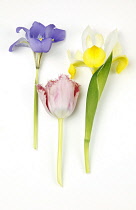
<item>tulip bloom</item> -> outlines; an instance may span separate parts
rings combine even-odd
[[[37,90],[39,94],[39,96],[43,104],[43,105],[48,113],[54,116],[58,119],[58,142],[59,140],[58,147],[58,154],[57,173],[57,179],[59,184],[62,185],[62,139],[62,135],[63,119],[68,117],[71,115],[75,108],[79,94],[79,84],[69,79],[68,76],[64,75],[60,75],[62,76],[59,76],[58,80],[52,81],[52,80],[48,82],[46,86],[44,87],[41,85],[37,85]]]
[[[45,26],[42,24],[35,21],[30,29],[28,29],[24,27],[17,27],[16,29],[17,34],[18,32],[19,34],[20,30],[24,30],[26,34],[25,35],[26,38],[21,38],[11,45],[9,49],[10,52],[14,51],[17,47],[27,47],[31,48],[34,53],[35,64],[36,66],[36,70],[35,85],[38,84],[39,73],[40,63],[42,55],[42,53],[47,53],[50,49],[52,45],[52,43],[58,42],[64,40],[65,38],[66,33],[65,30],[57,29],[54,24],[51,24],[47,26]],[[34,86],[34,148],[37,149],[38,147],[38,97],[37,93],[36,86]]]

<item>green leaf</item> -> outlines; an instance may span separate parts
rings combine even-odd
[[[91,79],[88,89],[86,104],[86,115],[85,124],[86,122],[85,129],[85,141],[90,142],[91,133],[94,119],[95,114],[99,99],[100,99],[102,93],[108,77],[112,61],[112,53],[107,60],[94,74]]]

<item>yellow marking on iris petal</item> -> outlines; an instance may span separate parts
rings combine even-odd
[[[54,41],[54,39],[51,40]]]
[[[72,76],[69,78],[73,79],[76,73],[76,70],[73,64],[70,64],[70,66],[68,70],[68,73]]]
[[[40,41],[44,40],[42,39],[44,38],[39,38]]]
[[[128,63],[128,59],[125,55],[123,56],[119,56],[113,59],[112,63],[116,63],[115,62],[117,63],[116,68],[116,73],[120,74],[118,73],[120,73],[127,67]]]
[[[106,55],[105,51],[101,48],[98,47],[94,45],[94,46],[86,50],[83,55],[83,59],[85,63],[88,67],[95,68],[99,67],[103,64],[106,57]]]

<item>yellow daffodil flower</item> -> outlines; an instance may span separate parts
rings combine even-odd
[[[128,58],[124,55],[122,53],[122,49],[120,44],[118,41],[118,34],[117,30],[112,31],[108,36],[104,43],[104,37],[100,34],[96,33],[88,26],[84,31],[82,35],[82,39],[83,53],[82,52],[78,50],[75,54],[72,54],[69,50],[68,52],[68,56],[71,63],[69,68],[68,71],[71,76],[73,79],[76,73],[76,68],[79,67],[84,66],[89,67],[92,69],[92,73],[95,73],[100,66],[103,65],[106,60],[112,51],[113,53],[113,57],[112,64],[113,62],[117,73],[123,72],[121,71],[124,70],[128,64]]]

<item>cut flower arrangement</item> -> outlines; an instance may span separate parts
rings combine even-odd
[[[22,28],[25,32],[25,38],[21,38],[11,45],[9,49],[10,52],[21,46],[31,48],[34,54],[36,69],[36,75],[34,89],[34,148],[37,149],[38,147],[38,95],[45,109],[50,115],[55,117],[58,121],[58,146],[57,169],[57,179],[58,183],[62,186],[63,185],[62,172],[62,151],[63,143],[62,145],[63,135],[63,123],[64,119],[70,116],[73,112],[76,106],[80,90],[80,85],[73,80],[76,74],[77,68],[84,67],[90,68],[93,76],[90,76],[90,82],[88,88],[86,99],[85,131],[84,145],[84,149],[85,167],[86,173],[90,173],[90,169],[89,150],[90,140],[93,124],[94,119],[97,107],[106,83],[111,67],[115,68],[116,73],[120,73],[127,67],[128,63],[128,59],[123,53],[122,48],[119,42],[118,38],[118,34],[117,30],[112,31],[105,41],[102,35],[94,31],[88,26],[84,31],[82,35],[82,39],[83,51],[78,51],[74,54],[68,50],[68,56],[70,61],[70,65],[68,70],[70,77],[64,74],[60,75],[58,79],[54,80],[50,80],[46,85],[41,85],[38,78],[41,58],[43,53],[47,53],[50,49],[53,43],[61,41],[65,39],[66,34],[65,30],[57,29],[53,23],[47,26],[37,22],[34,22],[31,28],[29,29],[22,27],[18,27],[16,30],[17,34]]]

